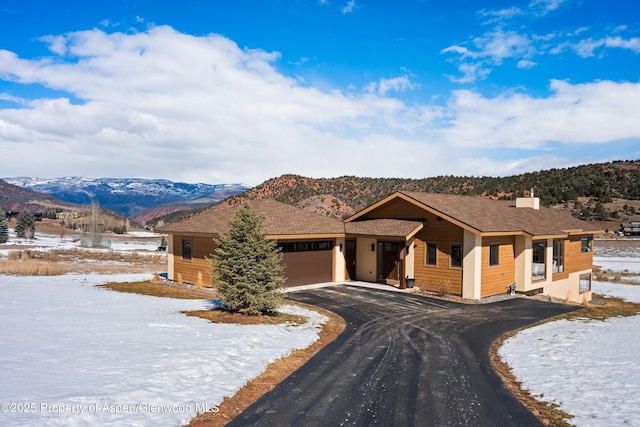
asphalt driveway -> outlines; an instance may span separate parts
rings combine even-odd
[[[491,343],[505,332],[574,309],[566,306],[523,299],[515,299],[489,304],[467,305],[404,294],[341,285],[332,287],[288,294],[290,299],[316,305],[336,312],[347,321],[347,328],[336,340],[323,349],[297,371],[233,420],[229,426],[366,426],[374,424],[388,426],[536,426],[542,424],[505,389],[490,364],[488,353]]]

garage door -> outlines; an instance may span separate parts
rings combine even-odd
[[[285,272],[286,281],[285,286],[289,287],[307,284],[331,282],[333,278],[332,269],[332,250],[320,250],[318,251],[284,252],[283,256],[283,261],[286,265]]]

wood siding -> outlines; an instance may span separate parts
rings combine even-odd
[[[498,237],[484,237],[482,243],[481,291],[481,297],[506,293],[508,286],[515,281],[515,259],[514,250],[515,238],[512,236],[502,236]],[[499,250],[498,264],[493,266],[489,265],[490,256],[490,246],[494,244],[499,244]]]
[[[428,214],[425,210],[411,203],[399,198],[392,200],[368,213],[359,219],[424,219]]]
[[[462,296],[462,268],[450,267],[450,249],[452,243],[462,244],[464,236],[463,229],[445,220],[439,220],[435,215],[421,210],[423,218],[426,218],[425,227],[416,235],[415,262],[415,273],[416,285],[423,289]],[[435,243],[437,247],[436,254],[437,261],[436,266],[426,264],[426,243]]]
[[[591,269],[593,265],[593,243],[592,245],[591,252],[581,253],[581,236],[569,236],[569,239],[565,243],[565,272],[570,273]]]
[[[214,237],[173,235],[174,261],[174,280],[178,281],[178,274],[181,274],[183,283],[196,284],[198,280],[198,273],[202,273],[203,285],[212,288],[213,284],[210,274],[211,267],[209,261],[205,258],[210,258],[216,247]],[[332,250],[324,250],[322,251],[296,252],[284,253],[283,262],[286,268],[284,274],[287,279],[284,286],[294,286],[304,284],[331,282],[333,278]],[[183,260],[182,243],[183,238],[192,239],[192,260]]]
[[[210,274],[211,267],[205,256],[209,258],[214,251],[216,246],[212,236],[191,236],[173,235],[174,261],[174,279],[178,281],[178,274],[181,274],[183,282],[192,284],[196,284],[198,280],[198,273],[202,273],[202,277],[204,285],[209,287],[213,286],[212,280]],[[182,253],[182,242],[183,238],[188,238],[192,240],[192,256],[191,260],[183,260]]]

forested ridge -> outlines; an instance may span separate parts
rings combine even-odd
[[[237,203],[244,199],[274,198],[279,201],[340,218],[358,211],[397,191],[416,191],[479,196],[507,200],[530,195],[531,189],[544,207],[564,205],[564,209],[583,219],[612,220],[635,214],[638,203],[623,203],[616,207],[608,206],[615,200],[640,201],[640,160],[590,164],[567,168],[558,168],[504,177],[471,177],[441,176],[419,179],[397,178],[372,178],[349,176],[334,178],[311,178],[289,174],[271,179],[245,192],[227,199],[226,202]],[[186,216],[182,214],[175,217],[165,217],[164,221],[168,222]]]

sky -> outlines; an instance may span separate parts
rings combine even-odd
[[[498,0],[494,1],[438,0],[251,0],[219,1],[121,0],[99,1],[0,0],[0,177],[27,176],[49,178],[65,176],[162,178],[185,182],[257,184],[289,172],[315,178],[345,176],[420,178],[443,175],[502,176],[589,163],[640,159],[640,2],[633,0]]]

